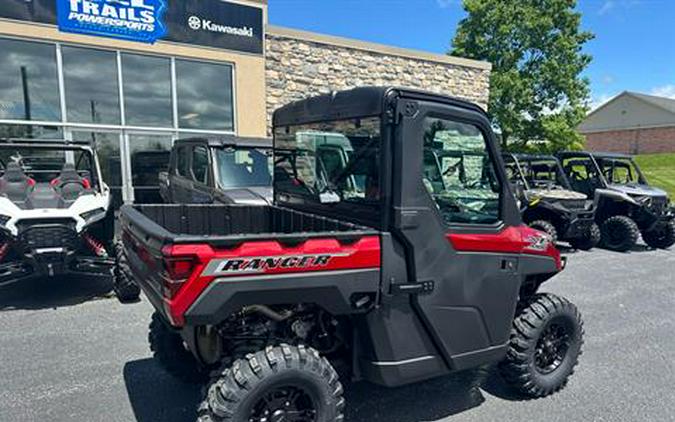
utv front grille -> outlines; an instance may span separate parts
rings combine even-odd
[[[650,204],[648,208],[652,213],[659,214],[664,213],[668,204],[668,199],[665,197],[653,197]]]
[[[19,223],[19,240],[25,248],[30,250],[50,248],[61,248],[76,249],[79,244],[79,239],[75,230],[75,224],[70,220],[65,221],[36,224],[34,222],[28,223]]]

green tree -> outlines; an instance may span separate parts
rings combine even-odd
[[[487,61],[493,63],[489,109],[494,126],[500,130],[504,147],[517,150],[531,149],[556,150],[567,148],[577,149],[583,147],[583,137],[575,130],[586,114],[589,94],[589,81],[580,75],[591,61],[591,56],[582,52],[583,45],[594,37],[592,33],[580,30],[581,14],[575,11],[576,0],[464,0],[463,4],[468,16],[461,21],[453,41],[452,55]],[[531,141],[548,141],[543,143]]]

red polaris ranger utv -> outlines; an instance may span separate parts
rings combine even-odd
[[[438,95],[396,88],[362,88],[292,103],[274,113],[274,205],[143,205],[122,207],[123,251],[120,270],[139,284],[157,311],[150,326],[150,343],[157,359],[170,373],[191,380],[212,376],[198,411],[200,421],[342,421],[345,403],[337,368],[344,377],[390,386],[399,386],[499,361],[504,377],[524,396],[543,397],[564,387],[581,354],[583,330],[580,314],[568,300],[538,291],[541,284],[562,270],[564,263],[548,235],[523,225],[488,119],[482,109],[462,101]],[[458,150],[466,151],[460,168],[454,156]]]

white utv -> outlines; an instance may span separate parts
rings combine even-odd
[[[76,144],[63,141],[40,141],[0,140],[0,286],[15,283],[31,277],[51,277],[71,273],[111,276],[114,266],[113,252],[114,218],[109,187],[102,180],[100,167],[95,150],[88,144]]]

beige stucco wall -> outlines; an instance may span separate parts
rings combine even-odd
[[[382,86],[389,85],[421,89],[466,99],[487,108],[489,93],[489,79],[491,67],[489,63],[392,47],[278,27],[268,26],[266,40],[266,56],[268,124],[274,110],[282,105],[314,95],[368,85]]]
[[[265,69],[265,61],[263,57],[249,54],[244,54],[212,48],[195,47],[166,42],[159,42],[153,45],[123,41],[100,37],[72,34],[60,32],[55,26],[31,23],[22,23],[0,19],[0,36],[9,36],[37,40],[66,43],[109,49],[117,49],[125,51],[151,54],[166,55],[195,59],[231,63],[234,67],[236,123],[237,134],[243,136],[265,136],[266,132]]]
[[[670,127],[675,124],[675,116],[673,113],[646,102],[628,93],[623,93],[598,108],[589,114],[579,127],[579,131],[584,134],[605,131],[613,131],[623,129],[634,129],[647,128]]]

